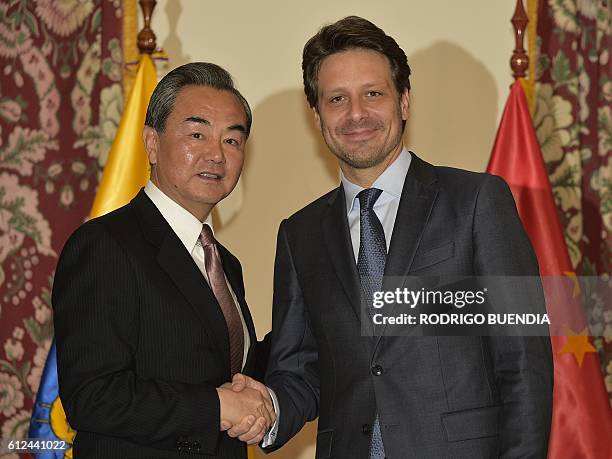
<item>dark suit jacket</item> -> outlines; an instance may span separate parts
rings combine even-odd
[[[228,332],[223,315],[210,288],[184,246],[143,190],[130,203],[111,213],[83,224],[67,241],[58,264],[53,289],[54,320],[57,345],[59,386],[61,399],[70,425],[78,431],[74,445],[74,458],[164,458],[185,457],[185,452],[208,457],[247,458],[245,444],[219,431],[219,401],[215,388],[230,380]],[[225,272],[240,304],[249,332],[251,343],[245,373],[254,371],[256,335],[250,313],[244,299],[244,289],[240,262],[221,245],[220,252]]]
[[[278,438],[271,449],[278,448],[299,431],[305,422],[319,416],[316,458],[368,458],[372,424],[377,412],[388,459],[420,458],[545,457],[551,418],[552,388],[552,362],[549,337],[453,336],[391,336],[385,332],[374,338],[361,335],[359,281],[349,235],[344,194],[340,186],[282,222],[279,230],[275,269],[272,344],[266,382],[277,394],[280,407]],[[457,276],[538,275],[537,261],[521,224],[510,191],[499,177],[430,165],[413,155],[398,209],[385,270],[386,276],[425,275]],[[545,311],[540,282],[534,291],[526,292],[541,313]]]

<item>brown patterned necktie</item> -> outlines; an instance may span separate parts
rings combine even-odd
[[[244,337],[242,324],[237,307],[233,299],[226,281],[216,241],[209,226],[204,223],[200,236],[200,240],[203,246],[205,257],[205,267],[210,286],[219,304],[226,321],[229,335],[230,355],[230,364],[231,376],[241,371],[244,352]]]

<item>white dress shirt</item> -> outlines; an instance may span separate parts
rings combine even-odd
[[[205,267],[205,256],[203,247],[199,239],[203,224],[192,214],[169,197],[164,193],[153,183],[150,180],[145,186],[144,191],[154,204],[183,244],[200,270],[206,282],[209,283]],[[240,307],[232,287],[226,278],[226,282],[235,305],[238,311],[241,320],[244,336],[244,346],[242,368],[245,365],[250,345],[250,339],[248,330]],[[209,214],[204,223],[210,226],[214,233],[211,214]]]
[[[388,251],[406,175],[411,162],[411,154],[404,148],[400,154],[375,181],[370,187],[380,189],[382,192],[374,205],[373,209],[381,223],[384,231],[387,251]],[[342,173],[341,180],[343,185],[346,202],[347,215],[355,261],[357,264],[360,242],[360,201],[356,197],[364,188],[349,181]]]

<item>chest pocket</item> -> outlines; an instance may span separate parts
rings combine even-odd
[[[449,241],[449,242],[434,248],[426,250],[427,251],[417,253],[412,265],[411,271],[415,271],[426,268],[444,261],[453,257],[455,250],[454,241]]]

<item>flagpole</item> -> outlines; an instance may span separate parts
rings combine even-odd
[[[137,44],[141,54],[153,54],[156,49],[156,36],[151,27],[151,18],[157,2],[156,0],[139,0],[139,4],[143,13],[144,23],[143,29],[138,33],[137,40]]]
[[[510,65],[513,72],[514,79],[525,78],[529,65],[529,58],[524,47],[524,36],[529,20],[524,8],[522,0],[517,0],[515,10],[511,22],[514,28],[515,38],[515,46],[510,61]]]

